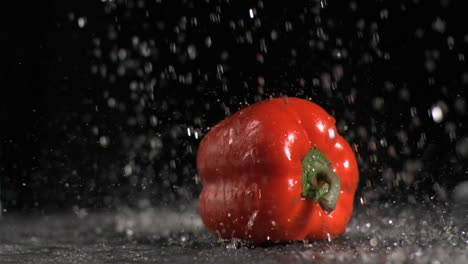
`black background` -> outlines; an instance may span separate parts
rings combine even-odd
[[[49,1],[45,3],[17,3],[6,9],[3,53],[6,59],[1,63],[1,101],[0,196],[4,208],[11,210],[39,209],[52,210],[78,205],[92,208],[113,207],[125,204],[137,205],[144,198],[157,205],[195,199],[201,187],[196,181],[195,154],[200,138],[195,138],[194,133],[205,134],[208,128],[240,108],[271,96],[296,96],[309,99],[321,105],[337,119],[338,129],[357,149],[361,178],[358,196],[368,199],[450,201],[450,190],[467,176],[467,151],[466,102],[468,79],[467,57],[468,34],[461,1],[327,1],[302,1],[276,6],[266,1],[121,1]],[[444,119],[439,124],[432,119],[429,109],[438,104],[444,111]],[[124,169],[129,163],[133,169],[129,176]],[[196,47],[196,56],[191,57],[189,50]],[[249,8],[255,10],[253,20],[249,15]],[[77,21],[81,18],[86,22],[81,27]],[[99,143],[108,138],[109,145]]]

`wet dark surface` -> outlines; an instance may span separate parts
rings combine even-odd
[[[312,262],[333,263],[468,263],[468,221],[466,205],[400,207],[388,203],[375,206],[358,206],[344,236],[330,241],[298,242],[264,246],[250,246],[238,241],[219,241],[206,231],[193,206],[178,209],[152,208],[137,210],[123,209],[113,212],[89,212],[82,210],[66,213],[44,215],[32,214],[5,214],[0,221],[0,263],[193,263],[308,263]]]

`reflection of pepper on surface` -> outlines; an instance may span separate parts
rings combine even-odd
[[[221,238],[240,238],[256,243],[285,241],[322,239],[335,237],[343,233],[352,213],[354,194],[357,186],[359,174],[354,154],[348,143],[337,133],[334,118],[316,104],[302,99],[294,98],[279,98],[262,101],[243,109],[216,125],[202,140],[197,155],[197,167],[203,183],[203,187],[199,202],[200,213],[205,225],[210,232]]]

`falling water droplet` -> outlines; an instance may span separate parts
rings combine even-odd
[[[255,210],[250,217],[248,222],[247,224],[247,228],[250,229],[251,229],[254,223],[256,216],[257,218],[258,210]]]
[[[253,9],[249,9],[249,14],[250,18],[252,18],[253,19],[255,15],[255,10]]]
[[[81,28],[85,27],[87,23],[87,19],[84,17],[80,17],[79,19],[78,17],[77,23],[80,28]]]
[[[109,138],[105,136],[101,136],[99,139],[99,144],[103,147],[107,147],[109,144]]]
[[[430,113],[434,121],[434,122],[439,123],[443,120],[444,116],[444,114],[442,108],[438,105],[436,105],[432,107]]]
[[[190,59],[192,60],[196,59],[197,55],[197,51],[195,46],[193,45],[189,45],[187,48],[187,53]]]
[[[378,240],[375,238],[371,238],[369,243],[371,243],[369,244],[373,247],[376,247],[378,243]]]

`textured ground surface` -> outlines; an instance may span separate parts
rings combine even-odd
[[[262,247],[254,247],[242,245],[237,241],[218,241],[205,231],[194,207],[182,207],[177,209],[151,208],[138,211],[124,209],[114,212],[88,212],[83,209],[68,213],[42,215],[6,214],[0,220],[0,263],[175,263],[306,263],[314,262],[327,263],[468,263],[468,220],[466,206],[455,206],[443,207],[427,206],[423,208],[409,207],[400,208],[388,204],[379,206],[361,206],[357,208],[345,236],[331,241],[300,242]]]

